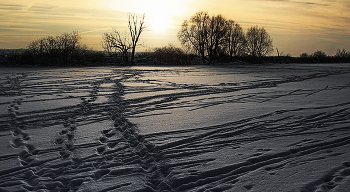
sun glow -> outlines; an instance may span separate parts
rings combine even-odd
[[[160,16],[152,16],[154,17],[148,20],[150,29],[155,32],[160,33],[161,33],[165,32],[169,25],[169,22],[167,18],[163,16],[164,17]]]
[[[159,33],[164,33],[170,27],[171,21],[171,17],[176,16],[180,16],[187,11],[187,5],[189,1],[179,0],[176,1],[172,0],[130,0],[126,1],[114,0],[110,0],[108,4],[110,8],[118,11],[134,13],[142,13],[146,14],[146,19],[148,23],[150,30]]]

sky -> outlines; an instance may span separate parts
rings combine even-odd
[[[101,42],[103,32],[110,32],[114,28],[122,33],[127,33],[127,13],[145,13],[148,26],[147,30],[141,36],[140,42],[144,46],[138,50],[149,50],[155,47],[165,46],[170,43],[181,46],[177,37],[182,22],[188,19],[198,11],[207,11],[211,15],[221,14],[237,22],[246,30],[250,27],[255,26],[264,27],[273,39],[273,45],[286,54],[298,56],[302,53],[312,53],[318,50],[323,50],[329,55],[334,55],[337,49],[342,48],[350,51],[350,0],[344,0],[212,0],[62,0],[58,1],[46,0],[0,0],[0,48],[26,48],[31,41],[51,35],[56,35],[66,32],[79,31],[83,37],[82,42],[94,50],[102,50]]]

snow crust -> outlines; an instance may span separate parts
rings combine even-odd
[[[294,191],[303,192],[328,191],[347,192],[350,188],[350,64],[284,64],[280,65],[239,65],[162,67],[140,67],[34,68],[2,68],[0,72],[0,191],[190,191]]]

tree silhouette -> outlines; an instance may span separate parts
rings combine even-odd
[[[213,58],[217,56],[219,47],[220,47],[225,43],[227,32],[228,34],[229,28],[229,27],[227,19],[221,15],[216,15],[218,16],[213,16],[211,17],[207,34],[207,39],[205,47],[206,47],[209,60],[209,63],[211,63]]]
[[[28,53],[34,56],[35,58],[41,60],[37,62],[50,62],[55,64],[59,63],[68,64],[69,60],[72,55],[85,47],[80,44],[81,36],[76,30],[71,33],[64,33],[60,35],[55,36],[50,36],[32,41],[27,47]]]
[[[208,12],[202,11],[198,12],[188,20],[186,20],[182,23],[181,28],[178,34],[178,37],[182,45],[189,50],[189,51],[198,55],[202,58],[203,64],[206,60],[206,56],[210,64],[213,59],[222,53],[227,54],[232,60],[233,56],[242,56],[249,55],[255,58],[260,58],[265,56],[273,51],[272,40],[271,38],[264,28],[254,27],[249,28],[245,35],[242,28],[238,23],[236,23],[232,20],[228,20],[223,15],[209,16]]]
[[[225,17],[221,15],[213,16],[209,16],[208,12],[200,11],[202,12],[198,12],[188,20],[184,21],[178,34],[178,37],[182,45],[192,52],[201,56],[203,64],[205,62],[205,58],[207,55],[210,63],[211,63],[213,58],[215,58],[218,54],[220,49],[222,49],[225,43],[227,34],[228,34],[230,27],[228,21]]]
[[[233,20],[229,20],[228,22],[229,28],[226,39],[226,51],[232,61],[233,56],[241,56],[245,54],[245,36],[242,28],[239,24],[234,22]]]
[[[147,27],[145,24],[145,14],[141,15],[133,14],[129,14],[128,25],[131,41],[131,57],[130,61],[132,65],[133,64],[135,63],[134,60],[136,47],[138,44],[139,38],[141,34],[146,28]]]
[[[108,32],[104,33],[102,39],[103,37],[102,45],[105,51],[106,51],[110,54],[112,54],[115,52],[120,52],[121,54],[121,58],[122,62],[127,63],[128,63],[129,60],[127,59],[129,58],[128,53],[132,45],[130,41],[130,40],[126,34],[125,35],[121,35],[120,32],[119,32],[114,29],[114,31],[112,32]]]
[[[210,18],[210,17],[207,12],[201,11],[202,12],[198,12],[188,20],[186,20],[182,23],[181,28],[178,34],[178,37],[182,45],[190,51],[201,56],[203,64],[205,62],[206,50],[206,45],[208,34],[208,26]]]
[[[121,35],[121,33],[115,29],[111,32],[107,32],[102,35],[102,45],[105,51],[109,52],[107,53],[120,52],[121,54],[122,62],[127,63],[129,62],[129,52],[131,49],[130,62],[132,64],[136,63],[134,62],[136,47],[138,46],[138,42],[141,34],[147,27],[145,23],[145,14],[140,15],[133,13],[134,14],[129,13],[128,16],[128,25],[129,35],[125,34],[126,35]]]
[[[257,57],[261,58],[261,57],[265,56],[273,51],[272,39],[264,28],[260,28],[257,26],[248,29],[246,33],[246,49],[248,54],[253,57]]]
[[[346,58],[350,57],[350,52],[347,52],[346,49],[342,48],[343,49],[337,49],[335,56],[335,57],[342,58]]]

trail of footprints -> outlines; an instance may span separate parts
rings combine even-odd
[[[48,150],[39,150],[29,143],[31,138],[26,129],[21,119],[20,107],[23,100],[19,98],[13,100],[7,109],[11,131],[13,138],[10,146],[21,150],[18,155],[19,162],[22,166],[13,172],[5,173],[1,180],[0,187],[15,185],[21,185],[22,191],[79,191],[84,182],[92,182],[99,181],[109,177],[117,177],[123,174],[132,174],[139,171],[146,176],[144,191],[181,191],[192,190],[196,191],[215,190],[220,191],[226,187],[216,187],[225,183],[233,184],[238,181],[239,176],[254,170],[262,168],[268,170],[270,165],[277,164],[295,156],[295,154],[306,155],[316,149],[321,148],[322,143],[298,148],[277,154],[266,155],[262,153],[250,158],[246,161],[203,172],[193,170],[187,173],[178,173],[184,168],[208,163],[213,159],[192,160],[188,157],[218,150],[218,148],[232,146],[234,142],[241,143],[268,138],[269,129],[265,129],[264,135],[250,138],[232,138],[237,134],[253,132],[267,125],[264,119],[255,126],[249,122],[235,123],[229,127],[217,128],[212,133],[209,128],[201,136],[188,132],[192,136],[184,137],[177,142],[160,145],[156,145],[150,142],[150,138],[139,134],[137,127],[126,118],[126,112],[129,104],[122,98],[124,89],[121,80],[130,77],[124,75],[122,79],[114,80],[107,78],[91,83],[92,89],[88,97],[82,97],[75,116],[65,117],[61,123],[62,129],[53,140],[56,148]],[[74,143],[77,130],[82,116],[88,116],[91,109],[91,103],[96,101],[101,84],[114,82],[113,93],[105,110],[109,117],[113,122],[113,127],[101,131],[95,143],[77,145]],[[350,174],[350,163],[345,161],[340,168],[320,180],[305,187],[304,191],[329,191],[342,184]],[[340,117],[336,113],[321,118],[335,118],[335,121],[347,121],[348,114],[347,108],[343,111],[338,112]],[[286,122],[281,129],[282,134],[302,134],[303,129],[299,132],[290,132],[289,127],[294,127],[295,121],[290,124]],[[305,126],[310,128],[323,121],[317,116],[311,118],[305,120]],[[94,154],[84,157],[80,157],[75,153],[79,149],[92,149],[96,150]],[[324,146],[331,148],[335,145],[345,145],[349,144],[349,138],[344,140],[339,139]],[[41,154],[50,153],[50,150],[59,154],[50,158],[40,159]],[[170,161],[172,157],[179,158],[183,157],[183,161],[174,166]],[[110,188],[111,191],[130,185],[130,183],[122,183]],[[243,186],[248,190],[253,189],[253,185]],[[166,137],[176,136],[176,133],[169,133]],[[114,168],[124,167],[123,171]],[[275,120],[279,124],[283,119]],[[108,191],[108,189],[101,189],[101,191]],[[241,131],[236,129],[242,126]],[[157,141],[157,136],[153,137]]]
[[[33,155],[37,155],[38,151],[34,146],[28,143],[31,137],[30,136],[26,131],[25,125],[21,122],[19,109],[23,99],[16,99],[12,101],[12,102],[8,107],[9,118],[9,122],[11,129],[12,134],[14,138],[11,142],[11,146],[15,148],[23,148],[23,150],[19,155],[21,165],[25,166],[29,164],[34,160]]]
[[[300,192],[326,192],[331,191],[337,187],[338,186],[343,185],[345,180],[349,179],[350,173],[350,162],[345,162],[340,166],[333,170],[328,174],[322,177],[321,179],[311,183],[300,190]],[[344,186],[348,189],[349,189],[349,186]]]
[[[119,103],[121,105],[116,105],[110,112],[110,117],[114,123],[114,129],[108,129],[102,131],[102,135],[99,139],[99,142],[104,145],[97,148],[97,153],[101,155],[109,155],[108,150],[114,148],[117,144],[122,142],[126,144],[126,148],[130,150],[133,155],[128,155],[129,157],[133,157],[134,161],[133,162],[140,165],[142,169],[139,171],[143,171],[147,176],[148,180],[146,184],[147,188],[144,190],[149,191],[174,191],[171,187],[170,167],[167,165],[167,161],[164,155],[157,149],[155,145],[145,139],[145,137],[137,133],[137,127],[131,123],[125,118],[124,113],[125,106],[123,104],[120,92],[123,90],[123,87],[119,82],[116,85],[116,93],[112,97],[112,102]],[[95,172],[96,178],[100,179],[103,175],[107,175],[111,173],[111,170],[106,169]],[[122,138],[117,141],[111,139],[111,138],[116,135]]]
[[[74,141],[75,131],[77,127],[75,120],[71,118],[68,118],[63,124],[64,129],[60,132],[55,140],[55,144],[60,145],[62,150],[59,153],[62,158],[67,158],[71,155],[74,150]]]
[[[114,122],[114,128],[101,131],[101,135],[97,141],[101,144],[96,144],[96,155],[80,158],[75,155],[75,149],[80,147],[74,145],[75,133],[78,126],[76,117],[68,117],[63,120],[62,124],[62,129],[54,139],[54,143],[60,156],[45,160],[39,160],[40,150],[37,150],[33,145],[26,143],[30,139],[19,119],[19,106],[22,100],[20,99],[14,100],[8,108],[10,120],[9,122],[14,138],[11,144],[14,148],[24,148],[19,154],[19,159],[23,167],[18,175],[13,175],[21,185],[23,190],[34,191],[44,190],[57,191],[77,191],[84,181],[99,180],[104,177],[109,176],[116,177],[120,173],[112,168],[118,165],[131,165],[140,166],[139,171],[144,172],[147,178],[145,191],[174,191],[171,187],[171,180],[170,168],[164,155],[157,149],[155,145],[149,142],[141,135],[137,134],[137,127],[128,121],[124,116],[125,104],[121,97],[123,93],[123,87],[118,80],[115,85],[115,91],[111,97],[111,102],[115,104],[108,107],[110,119]],[[80,110],[80,115],[84,115],[89,109],[89,104],[96,100],[98,89],[95,85],[89,99],[81,98]],[[85,173],[88,175],[84,177],[80,177],[74,174]],[[124,150],[124,154],[120,154],[120,149],[115,149],[116,146]],[[135,170],[125,170],[131,174]],[[117,158],[119,158],[119,163],[115,163]],[[25,181],[24,185],[21,180]],[[123,187],[123,185],[115,187]]]
[[[23,101],[23,98],[15,98],[7,108],[8,116],[9,119],[8,122],[13,138],[11,142],[11,146],[16,149],[24,149],[19,154],[20,165],[27,166],[35,160],[34,156],[38,154],[38,150],[32,145],[27,142],[31,139],[29,134],[26,132],[26,128],[20,117],[21,115],[20,111],[20,107]],[[11,90],[15,90],[18,92],[15,94],[20,94],[22,86],[21,85],[22,80],[19,79],[27,77],[24,73],[21,78],[17,77],[13,78],[7,77]]]

